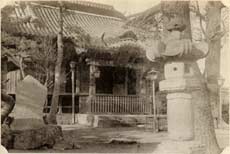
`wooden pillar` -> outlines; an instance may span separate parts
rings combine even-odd
[[[153,125],[154,131],[158,131],[158,127],[157,114],[157,110],[156,106],[157,107],[155,88],[155,82],[157,78],[157,73],[158,75],[157,71],[153,70],[149,71],[151,72],[148,72],[147,78],[151,84],[149,88],[153,89],[150,91],[152,92],[148,92],[148,96],[149,94],[151,99],[150,103],[151,101],[150,108],[150,114],[154,116],[154,117],[153,121],[154,119]]]
[[[71,79],[72,85],[71,83],[72,87],[72,124],[76,123],[75,122],[75,93],[74,82],[75,68],[76,62],[72,61],[70,62],[71,74]]]
[[[140,84],[141,74],[139,69],[134,70],[136,71],[136,94],[140,94]]]
[[[152,113],[154,116],[155,123],[157,121],[156,117],[157,115],[156,102],[155,94],[156,96],[155,91],[155,80],[152,80],[152,104],[153,110],[152,108]]]
[[[128,68],[125,68],[125,92],[127,96],[128,94]]]
[[[78,109],[77,112],[80,112],[81,107],[80,109],[81,106],[80,101],[80,94],[79,96],[80,92],[80,70],[79,63],[77,63],[75,71],[76,71],[75,78],[76,78],[75,81],[76,86],[75,91],[77,101],[76,99],[76,101],[78,105]]]
[[[80,69],[79,65],[76,65],[76,90],[75,91],[77,95],[80,93]]]
[[[86,112],[90,113],[92,111],[91,107],[91,103],[94,98],[95,98],[96,88],[96,81],[95,74],[96,66],[94,64],[90,64],[90,72],[89,76],[90,74],[89,89],[89,95],[87,101],[87,107],[86,111],[87,110]]]
[[[146,94],[145,85],[145,80],[143,78],[143,70],[141,69],[136,69],[136,84],[137,94],[139,94],[141,96]]]

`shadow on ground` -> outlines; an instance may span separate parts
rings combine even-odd
[[[142,128],[134,128],[130,127],[126,128],[90,128],[86,127],[82,128],[81,127],[73,129],[69,128],[63,128],[63,130],[64,138],[69,142],[80,145],[81,149],[65,150],[65,151],[43,148],[44,149],[28,150],[18,150],[14,149],[9,151],[11,153],[20,153],[24,152],[29,153],[81,153],[149,153],[154,151],[154,150],[160,142],[157,139],[156,142],[147,142],[149,141],[143,142],[143,135],[145,136],[149,136],[149,134],[153,134],[153,132],[146,130]],[[122,140],[125,139],[125,142],[110,142],[113,140]],[[131,141],[136,141],[134,142],[129,142]],[[159,137],[159,134],[155,134],[158,135]]]

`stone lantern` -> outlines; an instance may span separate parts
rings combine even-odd
[[[194,61],[199,59],[205,57],[208,51],[208,44],[204,42],[196,43],[192,43],[191,40],[181,38],[182,34],[186,27],[183,23],[180,23],[180,20],[176,20],[169,21],[173,24],[170,24],[166,27],[169,32],[169,34],[165,40],[161,41],[155,42],[155,46],[153,50],[158,53],[154,54],[149,51],[146,53],[148,60],[153,61],[159,58],[164,64],[164,73],[165,79],[159,83],[160,91],[167,92],[167,110],[168,132],[169,142],[162,142],[158,147],[157,152],[162,153],[180,153],[184,154],[191,153],[202,153],[204,150],[204,146],[194,140],[194,112],[192,91],[200,89],[200,82],[197,78],[194,68]],[[162,46],[166,46],[163,49]]]

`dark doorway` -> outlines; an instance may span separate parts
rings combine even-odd
[[[136,84],[137,80],[136,77],[137,75],[135,70],[133,69],[128,69],[128,88],[127,86],[128,90],[128,95],[135,95],[136,93]]]
[[[112,67],[99,67],[100,73],[100,77],[96,79],[96,93],[107,94],[112,94],[113,92],[113,72],[114,68]]]

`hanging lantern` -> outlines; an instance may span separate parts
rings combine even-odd
[[[75,69],[76,63],[75,61],[71,61],[70,63],[70,67],[71,69]]]
[[[146,78],[147,79],[152,80],[156,80],[158,75],[158,71],[154,70],[152,70],[148,72]]]

